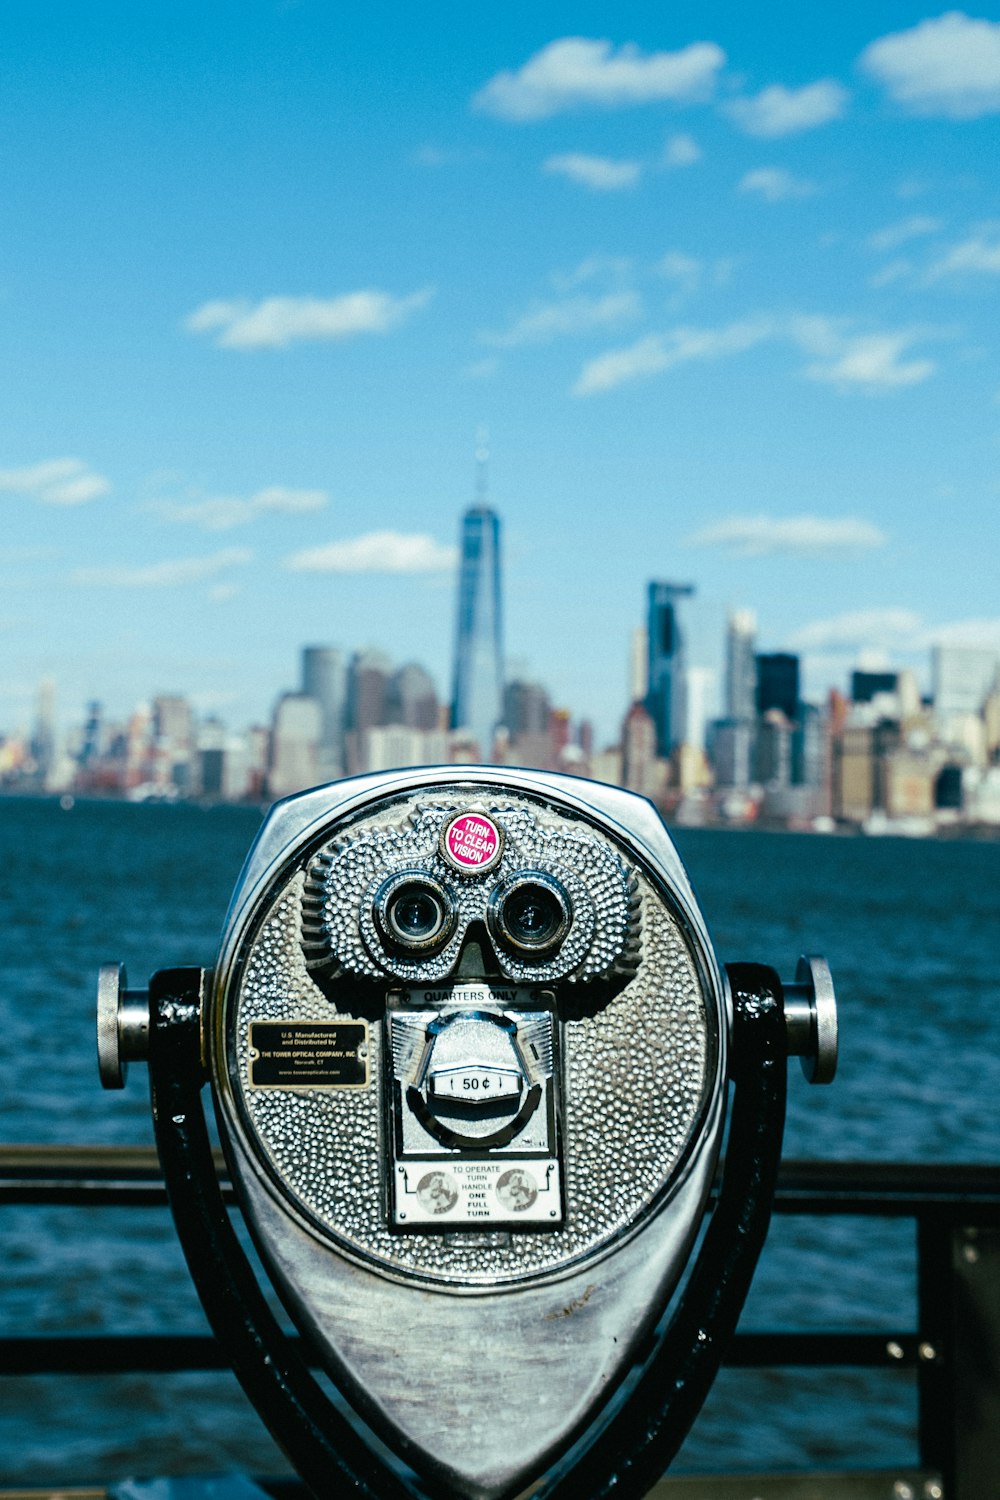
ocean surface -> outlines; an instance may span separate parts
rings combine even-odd
[[[722,960],[763,960],[790,977],[802,951],[823,952],[831,964],[839,998],[842,1042],[840,1075],[830,1088],[809,1088],[792,1064],[785,1155],[844,1159],[996,1162],[1000,1156],[996,1105],[1000,1092],[1000,845],[679,829],[677,836]],[[97,966],[124,960],[134,986],[165,965],[210,964],[230,893],[261,816],[254,810],[35,801],[0,799],[0,911],[2,919],[0,1139],[7,1142],[150,1144],[146,1068],[134,1065],[124,1092],[102,1092],[96,1071],[93,1009]],[[204,1473],[239,1467],[262,1475],[287,1472],[283,1460],[229,1375],[0,1379],[0,1483],[98,1483],[131,1474]],[[198,1332],[206,1327],[165,1211],[17,1207],[0,1211],[0,1332]],[[904,1464],[914,1459],[914,1395],[906,1372],[724,1371],[676,1466],[676,1470],[760,1470]],[[913,1229],[908,1222],[778,1217],[745,1313],[743,1328],[913,1328]]]

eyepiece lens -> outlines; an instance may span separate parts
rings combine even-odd
[[[502,946],[525,957],[540,958],[548,955],[562,943],[572,920],[572,907],[568,894],[554,877],[535,872],[517,877],[495,894],[490,904],[489,921],[495,937]]]
[[[456,917],[455,903],[449,891],[430,876],[415,871],[398,873],[382,883],[375,897],[373,916],[384,944],[391,950],[412,956],[426,956],[439,950],[448,940],[454,928]]]
[[[563,913],[555,894],[541,886],[527,886],[516,891],[508,898],[504,908],[505,922],[513,938],[526,946],[537,946],[547,944],[553,937],[563,921]]]
[[[441,924],[443,914],[440,906],[429,891],[405,887],[390,903],[387,914],[389,922],[400,934],[413,939],[426,939],[434,935]]]

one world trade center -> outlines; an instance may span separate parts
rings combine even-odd
[[[480,759],[488,762],[492,758],[495,733],[502,711],[503,677],[500,543],[500,521],[498,515],[483,502],[465,512],[462,522],[457,627],[452,712],[453,728],[467,732],[478,746]],[[480,477],[485,459],[480,458]]]

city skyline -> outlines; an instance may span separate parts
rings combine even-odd
[[[183,695],[159,695],[121,724],[105,720],[100,702],[89,703],[86,722],[65,737],[56,730],[52,680],[41,683],[32,735],[0,739],[0,789],[7,793],[59,795],[69,808],[76,793],[138,801],[267,802],[337,777],[405,767],[476,762],[564,771],[628,788],[649,797],[669,819],[683,822],[772,826],[826,833],[853,828],[868,833],[993,833],[1000,824],[1000,652],[944,645],[932,654],[933,697],[922,697],[913,672],[855,669],[848,694],[832,689],[822,706],[803,700],[799,657],[756,651],[756,621],[749,611],[736,611],[727,622],[726,715],[705,724],[700,702],[702,668],[685,668],[681,602],[691,597],[691,587],[650,582],[648,626],[631,640],[628,704],[615,745],[596,745],[591,724],[553,703],[543,684],[513,678],[504,684],[500,726],[484,755],[479,732],[457,723],[455,708],[440,701],[432,676],[416,661],[397,665],[384,653],[368,648],[345,655],[332,645],[301,648],[299,685],[279,695],[269,724],[234,732],[217,719],[199,717]],[[456,638],[456,666],[469,651],[470,641],[461,630]],[[468,578],[463,576],[459,603],[466,602]]]
[[[509,685],[541,687],[576,720],[592,724],[597,740],[610,745],[619,737],[623,716],[636,701],[648,708],[656,724],[657,708],[649,682],[655,655],[665,685],[667,734],[672,745],[682,742],[669,732],[670,719],[683,726],[682,739],[700,742],[707,724],[732,716],[734,698],[746,703],[748,669],[761,658],[795,657],[802,699],[820,707],[831,691],[849,696],[857,672],[894,675],[910,671],[922,695],[931,702],[936,694],[936,659],[950,652],[990,664],[1000,659],[1000,637],[994,647],[987,637],[953,638],[945,631],[939,639],[930,631],[921,646],[922,660],[912,653],[860,649],[846,654],[840,679],[809,685],[808,652],[784,653],[768,649],[770,638],[760,625],[760,611],[745,603],[726,611],[711,667],[687,659],[688,615],[697,608],[698,585],[647,581],[640,592],[627,637],[619,643],[620,691],[617,707],[611,709],[607,729],[586,703],[562,704],[545,672],[522,658],[502,657],[502,699]],[[354,663],[371,659],[387,672],[413,667],[425,675],[454,729],[470,729],[455,720],[455,682],[461,639],[456,627],[461,611],[461,571],[458,567],[450,581],[453,594],[441,604],[451,624],[451,660],[440,674],[427,667],[421,643],[412,639],[402,661],[379,641],[341,641],[293,646],[290,660],[300,662],[298,686],[287,661],[279,667],[274,686],[259,699],[259,708],[244,719],[227,714],[224,703],[204,702],[182,682],[149,682],[134,699],[99,690],[76,704],[68,702],[57,675],[48,671],[24,688],[22,717],[0,722],[0,738],[32,734],[42,701],[48,705],[46,715],[61,733],[83,725],[95,701],[107,719],[124,722],[136,712],[150,712],[155,699],[182,697],[200,717],[248,729],[269,723],[282,699],[311,694],[323,709],[323,740],[332,774],[344,774],[348,759],[343,742],[330,727],[334,702],[343,708],[348,689],[346,677]],[[673,650],[650,652],[649,623],[666,615],[675,643]],[[690,712],[687,701],[692,675],[699,679],[700,714]],[[460,537],[479,508],[475,505],[459,515]],[[643,690],[635,692],[636,650],[641,650]],[[487,507],[498,540],[503,518]],[[733,663],[734,632],[739,641],[740,664]],[[658,753],[666,753],[666,743],[658,738]],[[993,667],[979,667],[991,679]]]
[[[305,4],[147,7],[14,4],[0,17],[0,139],[6,144],[0,277],[0,495],[6,526],[0,553],[0,724],[29,723],[40,678],[55,676],[62,716],[101,696],[117,714],[161,688],[243,724],[268,715],[301,642],[377,643],[400,661],[417,653],[443,689],[451,666],[456,515],[470,502],[472,436],[482,423],[492,431],[492,497],[506,524],[506,654],[611,740],[620,718],[624,648],[649,578],[691,580],[698,588],[686,617],[688,663],[716,671],[714,712],[722,701],[721,644],[731,609],[756,608],[762,650],[799,653],[812,699],[862,661],[925,668],[933,640],[999,643],[1000,456],[1000,22],[969,12],[882,0],[815,19],[790,6],[586,4],[476,17],[394,7],[353,16]]]

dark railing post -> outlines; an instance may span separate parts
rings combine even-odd
[[[980,1500],[1000,1493],[1000,1228],[974,1225],[955,1226],[955,1222],[936,1215],[921,1221],[918,1234],[920,1343],[918,1349],[919,1431],[922,1463],[941,1471],[947,1500]]]
[[[919,1453],[922,1467],[941,1473],[948,1500],[957,1500],[955,1489],[955,1370],[952,1250],[953,1229],[951,1219],[943,1214],[930,1213],[919,1216],[917,1221],[918,1317],[918,1356],[917,1375]]]

